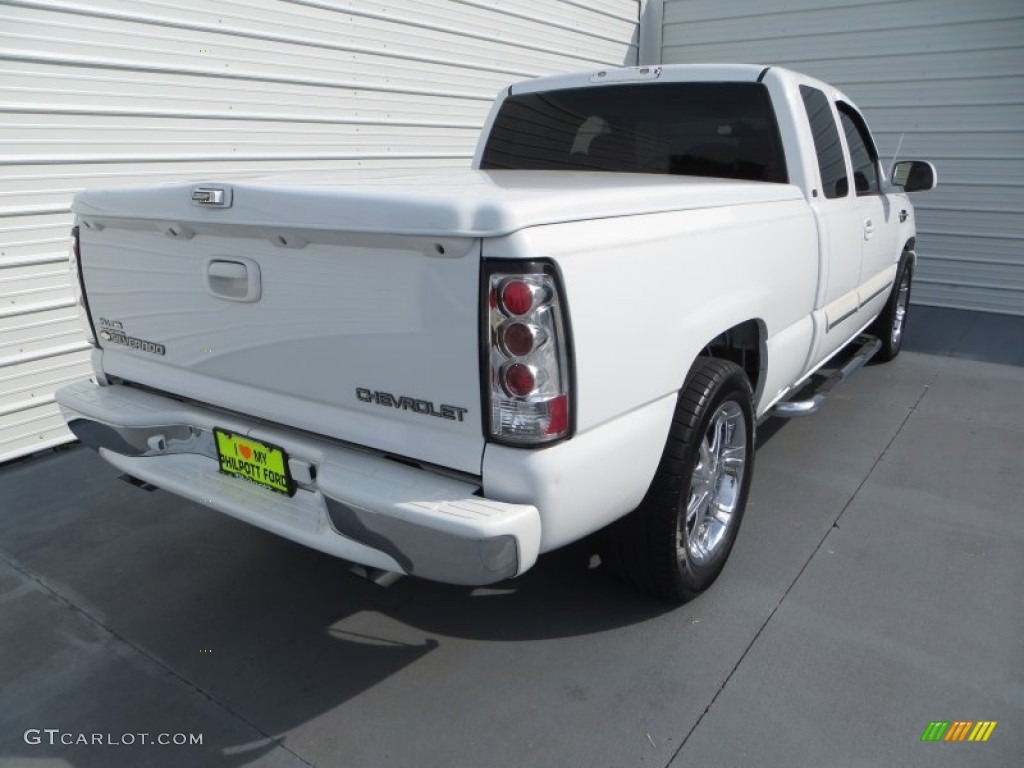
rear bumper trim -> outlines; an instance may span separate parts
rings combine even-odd
[[[283,427],[270,427],[210,408],[183,403],[153,393],[118,385],[102,386],[82,381],[59,390],[56,396],[68,425],[78,438],[120,470],[149,483],[324,552],[370,567],[400,572],[442,582],[471,585],[489,584],[518,575],[534,565],[540,546],[540,516],[535,506],[490,500],[476,496],[478,485],[400,464]],[[291,457],[317,466],[314,481],[301,484],[294,497],[285,497],[220,473],[212,433],[214,425],[281,446]]]
[[[500,535],[485,539],[466,539],[418,526],[400,519],[379,514],[326,497],[327,511],[333,527],[342,535],[389,555],[401,566],[404,572],[412,575],[429,574],[428,578],[451,583],[488,583],[516,576],[519,563],[517,540],[514,535]]]

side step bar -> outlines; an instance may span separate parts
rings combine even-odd
[[[824,404],[836,385],[860,369],[878,352],[882,344],[881,340],[874,336],[861,335],[856,339],[861,345],[851,358],[840,368],[832,372],[823,382],[809,399],[783,402],[777,404],[770,409],[769,414],[773,416],[788,418],[809,415],[818,411]]]

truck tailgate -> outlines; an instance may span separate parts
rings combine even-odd
[[[232,222],[231,210],[190,212],[169,210],[167,220],[148,218],[121,219],[92,215],[81,220],[81,271],[105,373],[179,396],[393,454],[479,474],[482,450],[478,326],[480,244],[477,238],[375,233],[291,227],[275,224],[274,210],[267,210],[265,223]]]

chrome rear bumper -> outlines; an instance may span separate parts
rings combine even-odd
[[[540,546],[540,517],[536,506],[495,501],[479,497],[479,485],[402,464],[284,427],[255,422],[211,408],[188,404],[147,391],[121,385],[102,386],[83,381],[58,390],[57,399],[68,425],[82,443],[98,451],[107,461],[129,475],[321,551],[368,567],[408,574],[446,583],[482,585],[516,576],[534,565]],[[289,457],[289,467],[297,486],[294,496],[284,496],[220,472],[213,432],[215,426],[281,447]]]

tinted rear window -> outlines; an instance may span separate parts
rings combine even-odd
[[[788,180],[778,127],[766,87],[756,83],[661,83],[657,84],[601,86],[518,95],[505,100],[494,123],[482,156],[483,169],[573,170],[692,175],[784,183]]]
[[[822,91],[805,85],[800,85],[800,91],[812,132],[823,189],[826,198],[831,199],[848,196],[848,183],[845,160],[837,126],[831,110],[830,102]]]

